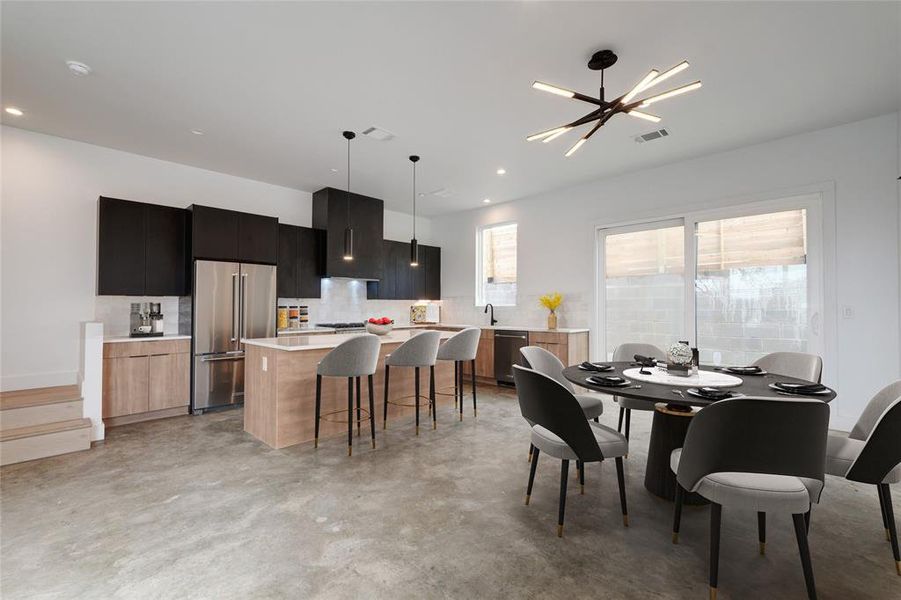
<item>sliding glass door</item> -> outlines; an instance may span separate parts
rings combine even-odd
[[[673,341],[688,340],[699,348],[703,364],[747,365],[767,353],[784,350],[823,354],[820,318],[822,297],[821,214],[819,196],[801,196],[722,210],[689,213],[676,220],[599,229],[598,248],[599,259],[598,318],[601,354],[609,358],[617,345],[628,341],[652,343],[665,350]]]

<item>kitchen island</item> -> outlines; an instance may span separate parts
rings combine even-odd
[[[357,334],[334,334],[330,335],[306,335],[242,340],[246,349],[245,366],[244,430],[275,449],[313,441],[315,426],[315,397],[317,365],[329,351]],[[384,403],[384,358],[401,344],[421,331],[414,329],[392,332],[379,338],[381,342],[379,365],[374,376],[376,423],[381,421]],[[324,377],[322,381],[322,415],[347,408],[347,379]],[[413,403],[414,373],[413,368],[398,368],[391,371],[390,400]],[[414,409],[392,405],[389,409],[389,422],[398,427],[408,426],[412,436],[413,430],[412,416]],[[436,365],[436,389],[441,390],[454,386],[453,363],[440,361]],[[346,424],[322,419],[320,426],[320,440],[347,435]],[[449,403],[450,397],[438,395],[438,426],[443,411],[451,419],[452,412],[440,410]],[[429,369],[420,370],[422,396],[428,396]],[[368,388],[364,377],[361,388],[363,406],[368,406]],[[421,402],[421,415],[426,415],[428,403],[424,398]],[[440,339],[445,340],[455,333],[442,330]],[[363,423],[363,431],[369,426]]]

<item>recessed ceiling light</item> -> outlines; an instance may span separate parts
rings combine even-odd
[[[66,61],[66,64],[71,73],[77,76],[85,76],[91,74],[92,68],[84,63],[76,61]]]
[[[489,198],[485,198],[484,200],[483,198],[483,203],[490,203],[491,201],[491,199]]]
[[[418,193],[418,197],[424,197],[425,195],[424,193],[420,192]]]
[[[12,115],[17,116],[23,116],[24,112],[20,109],[19,108],[10,106],[10,107],[5,108],[5,112]]]
[[[199,129],[191,129],[190,132],[195,135],[200,136],[204,135],[205,132],[203,130]]]
[[[331,168],[330,171],[332,173],[338,173],[338,169],[336,168]]]
[[[506,169],[502,168],[498,168],[496,172],[498,176],[499,175],[505,175],[506,173]]]

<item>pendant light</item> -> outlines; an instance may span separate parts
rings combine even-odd
[[[413,233],[410,245],[410,265],[413,267],[419,267],[419,260],[418,243],[416,237],[416,164],[420,159],[420,157],[416,155],[411,155],[409,158],[413,166],[412,210],[413,220]]]
[[[350,261],[354,260],[353,251],[353,230],[351,226],[350,211],[350,143],[355,137],[355,133],[351,131],[344,131],[343,136],[347,141],[347,182],[346,201],[347,215],[346,226],[344,234],[344,241],[343,260]]]

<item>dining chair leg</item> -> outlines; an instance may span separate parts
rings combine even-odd
[[[619,415],[618,420],[617,431],[621,433],[622,432],[624,417],[625,410],[622,406],[619,409]]]
[[[414,367],[414,381],[415,403],[415,431],[417,436],[419,435],[420,421],[420,367]]]
[[[534,455],[535,447],[530,443],[529,451],[528,456],[528,461],[530,462],[534,459]]]
[[[437,413],[436,398],[435,375],[435,366],[430,364],[430,369],[429,398],[433,429],[437,429]]]
[[[580,486],[580,495],[585,495],[585,463],[579,460],[578,466],[578,470]]]
[[[374,405],[374,377],[371,373],[368,377],[368,384],[369,406],[370,418],[371,440],[372,448],[376,449],[376,432]]]
[[[805,527],[805,531],[809,534],[811,515],[812,507],[810,504],[808,510],[804,515]]]
[[[353,425],[353,415],[354,385],[353,387],[354,377],[348,377],[347,404],[348,416],[348,456],[352,456]]]
[[[357,436],[361,436],[361,379],[359,376],[355,378],[356,380],[356,412]]]
[[[893,511],[889,485],[884,483],[879,484],[882,489],[882,495],[885,503],[886,511],[886,518],[888,523],[891,545],[898,575],[901,576],[901,553],[899,553],[899,542],[897,529]]]
[[[458,362],[454,360],[454,398],[455,402],[454,405],[456,411],[458,403],[459,398],[460,376],[460,372]]]
[[[684,499],[684,489],[677,482],[676,485],[674,510],[674,514],[672,538],[672,544],[678,544],[679,540],[679,535],[681,520],[681,516]]]
[[[476,375],[475,368],[476,364],[474,358],[471,362],[471,377],[473,400],[473,408],[474,418],[477,417],[477,410],[476,387]]]
[[[889,529],[888,519],[886,515],[885,504],[885,500],[883,494],[881,485],[877,485],[877,493],[880,505],[880,509],[884,528],[886,541],[891,541],[891,537]]]
[[[314,444],[314,448],[318,448],[318,443],[320,427],[321,397],[321,392],[322,376],[317,374],[316,381],[315,413],[315,423]]]
[[[568,475],[569,460],[561,460],[561,471],[560,494],[557,533],[558,537],[563,537],[563,529],[565,506]]]
[[[629,522],[626,497],[624,474],[623,461],[622,457],[618,457],[615,459],[621,507],[623,518],[623,524],[627,527],[629,526]]]
[[[536,471],[539,453],[539,449],[535,448],[532,455],[532,459],[530,467],[530,471],[527,488],[527,491],[525,499],[525,505],[529,505],[530,501],[530,497],[532,492],[533,484]]]
[[[759,555],[765,555],[766,535],[766,513],[764,512],[758,511],[757,515],[758,517],[758,528],[759,550]]]
[[[792,514],[798,546],[809,600],[816,600],[816,592],[814,579],[810,557],[807,533],[807,526],[804,518],[804,514]]]
[[[630,435],[630,426],[632,409],[626,409],[625,418],[625,437],[628,442]]]
[[[462,421],[464,414],[464,380],[463,365],[463,361],[456,361],[459,372],[459,379],[460,383],[459,388],[459,420]]]
[[[720,536],[722,509],[721,504],[712,503],[710,515],[709,572],[709,588],[710,600],[716,600],[718,581],[718,570],[720,543]]]
[[[388,411],[389,385],[389,378],[390,368],[387,364],[385,367],[384,396],[383,417],[383,429],[387,428]]]

